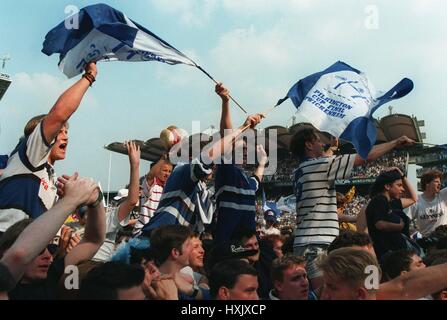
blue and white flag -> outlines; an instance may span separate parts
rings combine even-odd
[[[56,52],[60,54],[59,67],[67,77],[71,78],[82,73],[86,64],[92,61],[110,60],[131,61],[157,61],[169,64],[184,64],[197,67],[196,63],[153,33],[127,17],[121,12],[105,4],[96,4],[84,8],[74,15],[58,25],[47,34],[44,41],[42,52],[49,56]],[[68,19],[79,22],[76,26],[67,25]]]
[[[371,115],[384,103],[406,96],[413,88],[413,82],[409,79],[405,78],[383,95],[377,94],[372,85],[364,74],[343,62],[339,61],[323,71],[313,74],[297,82],[289,91],[286,97],[278,101],[278,105],[290,98],[298,110],[298,114],[303,117],[319,130],[327,132],[334,136],[350,141],[354,146],[361,157],[365,159],[376,141],[376,129]]]
[[[286,211],[292,213],[296,213],[296,196],[293,194],[286,197],[282,197],[277,201],[276,205],[279,210]]]

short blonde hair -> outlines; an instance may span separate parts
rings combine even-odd
[[[377,259],[370,253],[364,250],[353,248],[340,248],[330,252],[327,256],[323,257],[319,263],[319,265],[325,274],[332,278],[339,279],[349,283],[352,285],[364,285],[365,280],[369,274],[365,272],[369,266],[376,266],[379,271],[379,277],[381,277],[381,270]]]
[[[24,129],[24,134],[25,136],[29,136],[34,130],[39,123],[45,118],[47,114],[41,114],[30,119],[27,123]]]

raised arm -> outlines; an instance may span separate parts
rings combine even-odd
[[[225,153],[231,151],[233,146],[234,142],[238,137],[248,126],[254,128],[261,120],[265,116],[262,114],[249,115],[244,123],[244,124],[237,129],[233,130],[232,133],[225,136],[216,142],[212,144],[212,146],[207,150],[207,154],[209,158],[212,162]]]
[[[222,138],[224,135],[225,129],[231,129],[233,128],[232,124],[230,111],[229,108],[229,91],[228,89],[224,87],[222,83],[218,83],[215,87],[215,92],[221,97],[222,101],[221,117],[220,124],[220,133]]]
[[[403,208],[407,208],[417,202],[418,198],[417,192],[416,191],[406,176],[403,176],[402,182],[403,180],[404,187],[410,196],[410,198],[403,198],[401,199]]]
[[[64,188],[64,198],[59,201],[49,210],[35,220],[25,229],[12,246],[4,255],[0,262],[6,265],[14,277],[16,281],[20,280],[26,267],[48,244],[56,234],[70,213],[76,210],[77,207],[87,202],[94,192],[97,186],[91,179],[83,178],[79,178],[77,173],[68,179]]]
[[[58,134],[63,126],[77,109],[83,97],[90,85],[90,81],[85,77],[84,76],[63,93],[56,102],[43,121],[43,132],[47,142],[51,142]],[[96,62],[92,62],[86,65],[85,71],[95,78],[97,74]]]
[[[128,197],[120,204],[117,217],[120,222],[123,221],[137,204],[139,199],[139,176],[140,154],[140,149],[138,145],[133,141],[127,141],[126,146],[128,152],[130,167],[130,171],[129,188]]]
[[[388,282],[381,284],[378,292],[377,293],[377,299],[384,300],[393,300],[391,299],[401,300],[405,299],[410,300],[418,299],[439,291],[447,287],[447,264],[438,265],[408,272]]]
[[[408,146],[414,144],[414,141],[405,136],[401,136],[400,138],[384,143],[374,146],[368,155],[366,162],[370,162],[373,161],[389,152],[395,148],[400,147]],[[355,159],[354,166],[364,165],[366,161],[357,154]]]
[[[268,160],[268,158],[265,150],[263,146],[261,145],[257,145],[257,152],[259,161],[259,164],[257,168],[254,173],[254,175],[258,178],[261,183],[263,178],[265,166]]]
[[[77,265],[92,258],[100,248],[104,241],[106,232],[105,213],[105,209],[101,200],[99,188],[98,187],[86,203],[89,206],[87,214],[87,219],[84,236],[80,243],[67,254],[65,258],[65,266],[72,265]]]

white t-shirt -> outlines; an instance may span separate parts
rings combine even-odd
[[[116,236],[120,228],[129,224],[130,214],[127,215],[123,221],[119,222],[117,214],[118,216],[119,207],[116,207],[106,214],[106,236],[104,242],[92,260],[95,261],[100,261],[104,262],[109,261],[112,255],[115,250],[115,244]]]
[[[31,218],[35,219],[48,210],[54,205],[57,197],[56,195],[57,189],[55,184],[56,178],[53,167],[48,162],[48,160],[54,140],[50,143],[46,141],[43,131],[42,122],[40,122],[29,136],[23,138],[12,153],[8,161],[7,166],[0,177],[0,231],[4,233],[10,226],[19,221],[27,218]]]
[[[429,202],[424,198],[422,194],[419,196],[418,201],[409,208],[409,215],[412,219],[416,219],[416,223],[418,228],[420,232],[424,237],[427,236],[435,230],[438,226],[443,225],[447,225],[447,188],[444,188],[437,194],[433,200]]]

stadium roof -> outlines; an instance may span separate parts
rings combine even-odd
[[[11,83],[12,82],[10,77],[9,76],[9,75],[2,73],[0,73],[0,101]]]
[[[417,142],[422,142],[422,136],[416,119],[410,116],[402,114],[392,114],[375,121],[377,132],[377,139],[376,144],[378,144],[393,140],[403,135],[405,135]],[[289,147],[293,134],[300,130],[313,126],[308,123],[299,123],[288,128],[278,125],[266,127],[264,131],[268,140],[270,136],[269,131],[275,129],[277,134],[278,150],[279,155],[284,155],[289,153]],[[159,137],[150,139],[145,142],[136,140],[140,146],[142,159],[150,161],[157,161],[165,151]],[[105,149],[127,155],[127,151],[123,143],[113,142],[106,146]],[[343,153],[354,152],[354,148],[349,142],[340,140],[340,148]],[[320,138],[325,144],[330,143],[330,136],[326,133],[319,132]],[[266,143],[267,151],[270,144]]]

